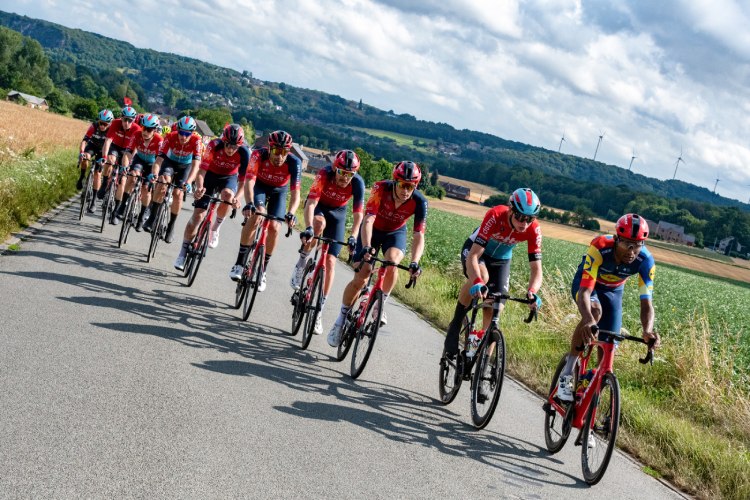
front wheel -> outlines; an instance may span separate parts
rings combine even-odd
[[[379,328],[383,312],[383,299],[381,290],[376,290],[372,296],[368,305],[362,326],[356,330],[351,361],[351,368],[350,373],[352,377],[356,379],[361,375],[372,352]]]
[[[586,416],[582,433],[582,468],[585,481],[590,485],[597,484],[605,473],[613,451],[619,427],[620,409],[620,398],[618,381],[613,373],[606,373],[602,379],[600,392],[593,397]]]
[[[194,282],[207,249],[208,243],[209,232],[207,227],[204,227],[202,232],[199,232],[199,239],[196,246],[194,257],[194,261],[191,267],[190,273],[188,275],[188,281],[187,286],[190,287]]]
[[[567,355],[563,355],[552,378],[547,402],[543,406],[545,413],[544,429],[545,441],[548,451],[553,454],[561,450],[564,446],[570,434],[572,418],[574,413],[575,403],[563,404],[563,407],[567,409],[564,414],[559,413],[557,409],[553,406],[551,402],[555,397],[560,375],[567,361]]]
[[[314,334],[314,330],[317,319],[321,313],[323,294],[324,273],[320,272],[315,277],[311,290],[310,299],[306,307],[305,327],[304,328],[300,347],[303,351],[308,347]]]
[[[308,261],[305,267],[300,283],[300,287],[293,292],[292,303],[293,307],[291,336],[296,336],[302,324],[308,304],[306,297],[310,289],[307,283],[315,264],[311,261]]]
[[[100,229],[100,233],[102,233],[109,217],[110,211],[112,210],[114,203],[114,199],[116,187],[113,182],[110,182],[105,194],[103,203],[102,208],[102,220]]]
[[[81,193],[81,203],[79,217],[79,221],[83,219],[84,214],[93,194],[93,176],[90,170],[86,178],[86,182],[83,189]]]
[[[472,379],[471,404],[472,421],[477,429],[481,429],[488,425],[498,404],[504,378],[505,358],[505,346],[503,334],[496,328],[487,333],[490,337],[485,340],[476,355],[478,360]]]
[[[264,269],[264,261],[265,251],[264,246],[256,247],[250,267],[247,273],[243,273],[243,278],[248,280],[249,289],[245,296],[243,313],[242,317],[243,321],[247,321],[254,305],[259,286],[261,282]]]
[[[151,235],[149,249],[147,255],[147,262],[150,262],[155,255],[158,244],[160,237],[160,230],[162,222],[166,208],[162,203],[158,208],[154,219],[154,223],[151,230]],[[186,261],[186,267],[188,264]]]
[[[128,235],[133,221],[133,216],[135,209],[135,202],[136,200],[134,196],[130,196],[127,201],[126,206],[123,212],[124,214],[121,226],[120,236],[118,242],[118,248],[121,248],[123,244],[127,242]]]
[[[455,398],[458,393],[464,377],[464,370],[466,366],[463,350],[465,342],[469,335],[471,326],[466,316],[463,321],[461,330],[458,337],[459,339],[458,352],[456,356],[451,359],[447,357],[445,349],[440,360],[439,381],[439,386],[440,402],[446,405],[451,403]]]

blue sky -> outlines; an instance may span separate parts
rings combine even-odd
[[[181,54],[239,70],[248,70],[257,78],[325,91],[385,109],[455,126],[488,132],[508,139],[557,150],[563,135],[562,152],[592,158],[600,135],[604,135],[596,159],[627,168],[634,153],[633,171],[661,179],[672,178],[677,157],[683,150],[677,178],[712,189],[718,176],[718,193],[747,202],[750,192],[750,5],[729,0],[587,1],[375,0],[292,0],[284,2],[241,0],[141,0],[97,2],[86,0],[0,0],[0,9],[98,33],[142,47]]]

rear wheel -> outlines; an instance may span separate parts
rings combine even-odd
[[[102,220],[100,229],[100,233],[102,233],[109,217],[110,212],[113,208],[114,202],[115,189],[114,182],[110,181],[110,182],[105,193],[102,209]]]
[[[341,341],[337,349],[336,360],[341,361],[346,357],[353,343],[356,332],[356,318],[358,317],[359,309],[358,309],[353,313],[349,312],[342,328],[342,334]]]
[[[242,305],[246,294],[248,289],[246,280],[241,276],[237,283],[236,282],[235,297],[234,308],[239,309]]]
[[[154,223],[151,230],[151,238],[149,248],[147,255],[147,262],[150,262],[155,255],[156,250],[160,237],[162,221],[164,218],[164,213],[166,210],[165,204],[163,202],[158,208],[154,219]],[[187,269],[187,262],[186,267]]]
[[[462,382],[465,365],[463,350],[463,346],[469,334],[470,325],[468,319],[464,318],[463,324],[459,336],[458,354],[452,359],[447,358],[445,349],[440,361],[439,380],[439,391],[441,404],[450,404],[455,398],[459,391]]]
[[[249,289],[244,300],[243,321],[247,321],[254,305],[259,286],[261,281],[264,268],[265,250],[264,246],[261,245],[254,254],[247,276],[249,284]]]
[[[351,360],[351,376],[356,379],[361,375],[372,352],[379,328],[383,312],[383,302],[382,291],[376,290],[369,303],[363,325],[357,330],[353,345],[354,349]],[[377,314],[373,318],[373,309],[377,306]]]
[[[582,466],[584,478],[588,484],[593,485],[599,482],[605,473],[613,451],[619,427],[620,405],[619,385],[614,373],[606,373],[602,379],[600,392],[593,397],[586,416],[582,433]]]
[[[300,282],[300,288],[294,291],[292,299],[293,310],[292,319],[292,327],[290,335],[294,336],[298,333],[303,321],[308,305],[306,298],[310,285],[307,283],[314,268],[314,264],[312,261],[308,261],[305,267],[302,278]]]
[[[477,358],[477,364],[472,378],[471,405],[472,420],[477,429],[482,429],[490,422],[498,403],[503,384],[505,363],[505,346],[503,334],[498,329],[493,329],[485,335],[490,335],[476,354]]]
[[[317,319],[321,313],[323,294],[324,272],[320,272],[316,276],[311,288],[310,300],[306,307],[305,325],[301,341],[301,349],[307,349],[314,334],[314,330]]]
[[[192,286],[198,273],[201,264],[206,252],[208,245],[209,232],[207,227],[203,227],[201,231],[199,228],[199,238],[197,246],[197,250],[194,256],[194,262],[188,275],[188,287]]]
[[[566,363],[567,355],[563,355],[553,376],[549,392],[548,400],[543,406],[545,413],[545,426],[544,430],[546,446],[549,452],[554,454],[561,450],[565,444],[569,436],[571,428],[571,423],[574,412],[574,404],[565,404],[566,411],[565,414],[560,414],[550,402],[555,395],[560,375]]]
[[[86,182],[83,189],[81,193],[81,201],[80,205],[79,221],[82,220],[87,207],[90,202],[93,195],[93,177],[92,173],[91,168],[86,178]]]
[[[120,235],[118,242],[118,247],[120,247],[127,242],[127,238],[133,221],[133,217],[135,205],[135,196],[131,195],[128,199],[124,212],[123,219],[121,224],[121,228]]]

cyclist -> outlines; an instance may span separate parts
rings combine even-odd
[[[108,131],[107,137],[102,148],[102,156],[106,158],[108,162],[103,171],[103,181],[97,192],[97,197],[102,200],[105,194],[107,182],[112,169],[124,155],[130,152],[129,147],[134,138],[140,133],[141,129],[140,125],[135,122],[137,114],[136,110],[127,104],[121,111],[122,115],[120,118],[114,120]],[[110,219],[110,224],[115,224],[115,213],[119,207],[124,189],[124,183],[120,183],[116,188],[115,199],[115,208]]]
[[[202,145],[200,136],[195,132],[196,128],[195,120],[189,116],[182,116],[173,129],[163,140],[148,180],[151,181],[158,176],[161,182],[170,182],[182,188],[187,194],[192,191],[192,183],[197,175],[201,159]],[[150,206],[150,212],[148,220],[143,224],[143,229],[150,232],[153,226],[158,209],[164,199],[167,189],[165,184],[159,184],[155,191]],[[176,190],[173,195],[170,218],[165,237],[166,243],[171,243],[173,239],[174,225],[183,203],[183,192]]]
[[[653,283],[655,268],[654,259],[645,245],[649,230],[646,220],[637,214],[629,213],[619,218],[616,224],[616,234],[599,236],[593,239],[576,272],[572,286],[572,295],[582,316],[573,334],[569,353],[558,383],[557,397],[562,401],[573,401],[573,371],[580,347],[595,340],[592,328],[596,324],[603,330],[619,332],[622,325],[622,299],[625,281],[632,275],[639,274],[640,315],[644,341],[655,340],[654,348],[660,345],[659,335],[653,331],[655,314],[652,303]]]
[[[462,248],[461,258],[464,274],[467,278],[460,290],[453,318],[450,323],[444,344],[446,355],[451,358],[455,358],[459,348],[459,334],[472,297],[483,298],[488,292],[497,293],[507,293],[509,289],[509,282],[512,254],[514,247],[523,240],[527,244],[530,275],[526,295],[537,300],[528,307],[535,309],[541,306],[541,299],[536,295],[542,283],[541,249],[542,241],[541,229],[536,219],[541,208],[539,198],[530,188],[518,188],[511,194],[508,204],[498,205],[488,210],[480,226],[472,232]],[[493,304],[487,304],[483,312],[483,331],[488,328],[492,317],[491,310]],[[472,333],[469,340],[472,344],[466,348],[473,349],[477,347],[480,339]],[[500,313],[504,309],[505,300],[500,302]]]
[[[160,127],[159,116],[152,114],[142,115],[140,119],[141,133],[135,136],[128,148],[130,152],[123,156],[122,165],[129,168],[131,173],[141,177],[144,171],[151,172],[163,138],[157,131]],[[128,177],[119,208],[115,213],[115,224],[122,220],[127,202],[132,193],[136,181],[135,177]],[[145,212],[150,202],[150,193],[147,183],[142,183],[140,192],[141,208],[135,228],[136,231],[141,232]]]
[[[289,227],[293,227],[296,221],[294,214],[298,207],[300,199],[301,161],[290,153],[292,145],[292,136],[283,130],[276,130],[269,135],[267,148],[259,148],[251,153],[250,164],[244,177],[244,196],[247,203],[243,210],[243,215],[250,218],[249,223],[244,226],[241,233],[240,247],[236,261],[229,273],[230,278],[235,281],[239,280],[250,252],[252,240],[261,218],[253,214],[256,210],[285,219]],[[266,270],[278,238],[281,223],[272,220],[269,226],[265,254]],[[266,275],[264,271],[258,289],[259,293],[266,289]],[[286,215],[284,212],[287,190],[291,190]]]
[[[353,221],[351,234],[348,240],[350,252],[354,251],[356,239],[363,217],[364,193],[365,189],[364,180],[357,172],[361,163],[355,152],[350,150],[342,150],[337,153],[332,165],[319,171],[307,197],[304,209],[304,217],[306,228],[300,235],[304,245],[289,284],[295,289],[299,288],[309,253],[314,247],[313,235],[320,235],[340,241],[345,237],[346,227],[346,206],[349,200],[353,198]],[[329,244],[326,265],[327,271],[323,288],[321,310],[325,303],[334,278],[336,259],[341,251],[341,244]],[[321,319],[322,314],[318,314],[313,332],[320,335],[323,330]]]
[[[417,187],[421,179],[421,171],[416,163],[409,161],[402,161],[393,169],[393,179],[376,182],[371,189],[371,194],[366,204],[364,221],[357,240],[355,262],[366,261],[346,287],[343,295],[340,314],[329,332],[327,340],[332,347],[337,347],[341,341],[342,329],[347,314],[372,273],[372,265],[366,262],[381,249],[385,259],[398,263],[403,259],[406,249],[406,222],[414,214],[414,223],[411,253],[410,273],[414,278],[422,272],[418,263],[424,251],[424,235],[427,213],[427,200]],[[383,287],[383,308],[396,283],[398,275],[396,267],[389,267],[386,272]],[[380,323],[386,324],[385,310]]]
[[[91,161],[101,160],[102,156],[102,149],[109,129],[114,118],[112,112],[106,108],[98,112],[97,121],[91,124],[80,144],[79,159],[80,172],[76,187],[79,189],[83,189],[83,181],[88,166]],[[102,166],[99,162],[96,166],[93,174],[94,178],[93,183],[95,191],[101,183],[101,170]],[[95,198],[92,196],[87,209],[87,213],[94,213]]]
[[[234,208],[239,208],[240,202],[236,195],[238,191],[238,178],[245,175],[249,163],[250,153],[244,143],[244,132],[241,126],[237,124],[229,124],[223,131],[221,138],[212,140],[207,146],[200,164],[200,169],[195,179],[195,210],[184,231],[183,242],[179,253],[174,263],[174,267],[179,270],[184,270],[188,247],[195,236],[209,206],[210,198],[214,193],[219,192],[222,200],[233,203]],[[220,204],[217,209],[217,217],[210,229],[209,240],[209,247],[217,248],[219,239],[219,230],[229,210],[229,206],[225,204]]]

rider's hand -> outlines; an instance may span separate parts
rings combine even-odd
[[[294,227],[294,224],[295,226],[297,220],[296,216],[292,213],[291,212],[287,212],[285,216],[285,218],[289,227]]]
[[[542,300],[538,295],[534,293],[529,290],[527,293],[527,298],[530,299],[534,299],[534,302],[530,303],[529,304],[529,308],[533,310],[539,310],[542,306]]]
[[[592,322],[581,326],[581,334],[584,345],[587,345],[595,341],[596,341],[596,334],[593,332],[592,327],[596,326],[596,322]]]
[[[350,236],[347,241],[347,244],[349,251],[350,254],[354,253],[356,246],[357,239],[353,236]]]
[[[654,343],[651,347],[654,349],[659,348],[661,343],[659,334],[656,332],[644,332],[643,335],[643,340],[647,342],[647,343],[651,341],[653,339]]]
[[[364,262],[368,262],[370,261],[372,256],[373,256],[373,248],[370,246],[364,246],[361,250],[359,255],[358,256],[357,261],[362,260],[364,260]]]
[[[409,271],[412,278],[416,278],[421,274],[422,270],[418,263],[416,261],[412,261],[409,266]]]
[[[255,204],[251,203],[247,203],[243,208],[243,209],[242,213],[245,218],[250,217],[250,216],[255,214],[256,210]]]
[[[301,239],[303,243],[307,243],[314,235],[312,226],[308,226],[304,231],[300,233],[300,239]]]
[[[206,189],[202,186],[195,188],[194,194],[194,198],[198,200],[200,200],[206,193]],[[188,183],[186,183],[185,187],[188,194],[192,191],[192,184]]]
[[[146,178],[147,182],[151,183],[152,182],[156,179],[156,175],[152,173],[149,173]]]
[[[106,159],[107,158],[99,158],[97,161],[98,164],[103,165],[107,163],[108,163]]]
[[[477,278],[474,283],[469,292],[472,297],[477,298],[485,298],[488,291],[487,287],[481,279]]]
[[[232,198],[231,203],[232,207],[235,209],[239,209],[241,204],[239,198]]]
[[[86,159],[86,155],[87,156],[85,152],[81,152],[79,155],[79,160],[83,160]]]

